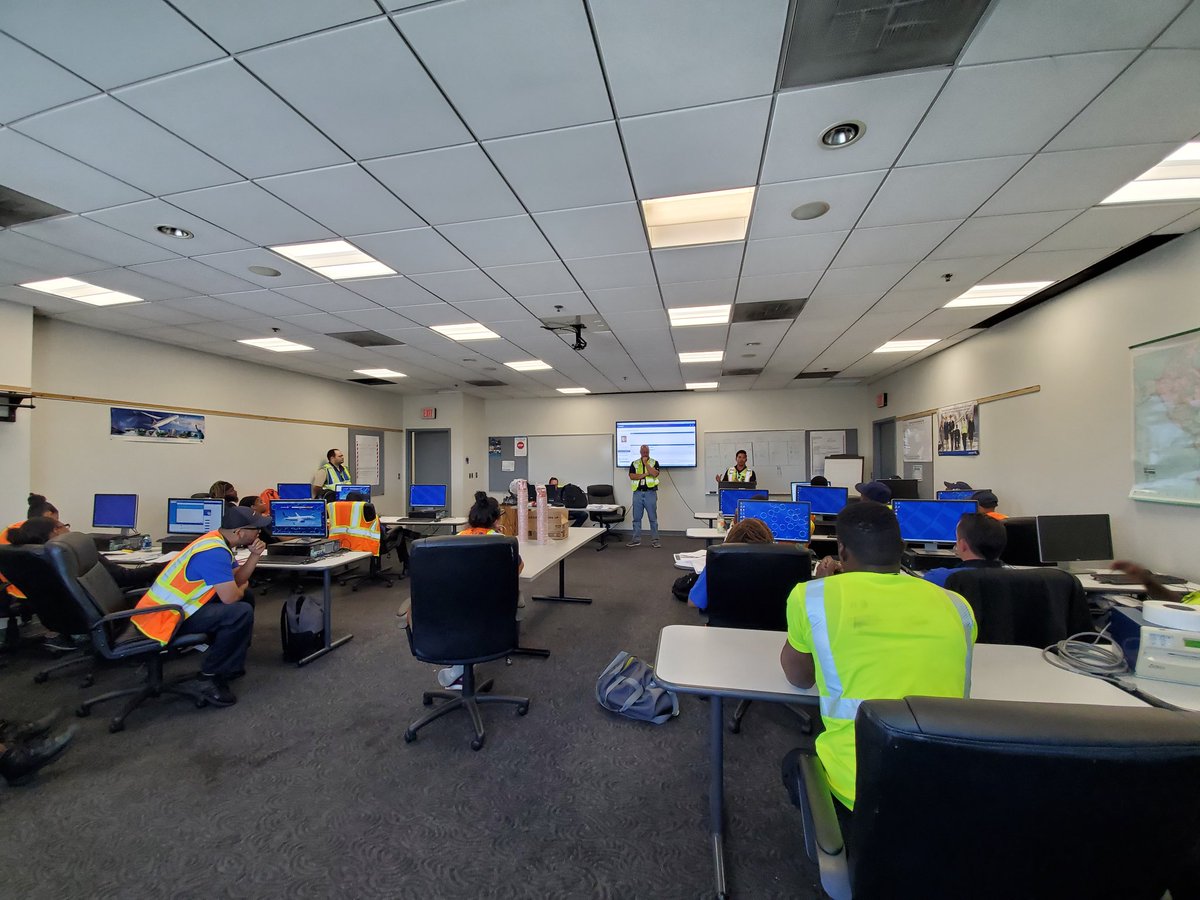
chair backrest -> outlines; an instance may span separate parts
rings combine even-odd
[[[517,646],[518,544],[516,539],[496,534],[424,538],[413,543],[409,563],[411,592],[412,650],[417,658],[427,662],[456,663],[477,662],[502,656]]]
[[[855,808],[847,843],[853,896],[859,900],[878,897],[970,898],[1161,898],[1200,833],[1200,716],[1166,709],[912,697],[862,703],[856,721],[857,773]]]
[[[810,580],[812,557],[807,549],[785,544],[762,544],[728,543],[709,547],[706,554],[707,612],[709,625],[780,631],[787,631],[786,600],[796,584]]]
[[[616,504],[614,486],[611,484],[593,484],[587,486],[587,503],[610,504]]]
[[[0,545],[0,573],[26,595],[26,601],[35,610],[42,625],[49,630],[64,634],[82,634],[87,632],[90,622],[81,613],[75,601],[65,589],[45,552],[44,546],[22,546]]]
[[[1084,591],[1077,578],[1064,571],[1051,568],[1030,569],[981,568],[957,570],[946,579],[946,588],[962,595],[974,610],[979,632],[977,640],[982,643],[1022,645],[1043,648],[1077,633],[1092,631],[1093,625]]]
[[[131,609],[137,602],[124,593],[101,563],[94,542],[88,534],[70,532],[52,539],[45,546],[45,552],[62,585],[90,626],[106,615]],[[99,629],[91,632],[93,643],[106,656],[119,638],[131,626],[126,622],[109,629]]]

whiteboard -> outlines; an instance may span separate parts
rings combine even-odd
[[[806,432],[802,430],[781,430],[754,432],[709,432],[704,434],[705,456],[705,491],[716,490],[715,477],[734,464],[736,451],[743,449],[747,451],[748,458],[747,465],[755,471],[758,487],[764,487],[771,493],[788,494],[791,482],[808,480],[806,453]]]
[[[552,476],[557,476],[561,486],[572,482],[586,491],[588,484],[614,484],[613,438],[611,433],[585,435],[529,435],[528,464],[529,479],[535,483],[544,483]]]
[[[853,458],[849,459],[825,459],[825,475],[828,479],[831,486],[846,487],[853,489],[855,485],[863,481],[863,468],[864,460],[860,458]]]

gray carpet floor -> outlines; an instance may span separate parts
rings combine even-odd
[[[624,720],[601,710],[594,698],[595,679],[619,649],[652,660],[663,625],[701,622],[695,611],[671,598],[671,553],[699,546],[683,537],[666,537],[662,549],[612,547],[599,554],[586,545],[567,560],[567,593],[594,597],[592,606],[529,602],[522,627],[522,643],[551,649],[550,659],[519,658],[480,665],[481,675],[495,677],[497,692],[532,697],[529,715],[518,718],[509,706],[484,708],[487,745],[473,753],[467,715],[453,712],[405,745],[402,732],[423,710],[420,692],[435,688],[434,667],[413,660],[395,612],[408,598],[408,580],[354,592],[335,588],[334,633],[354,632],[354,640],[302,670],[281,661],[278,624],[283,589],[260,595],[247,676],[234,684],[240,702],[230,709],[197,709],[181,698],[152,701],[132,716],[124,733],[108,734],[105,706],[84,720],[70,714],[79,698],[136,679],[133,669],[102,669],[95,687],[80,690],[78,676],[60,675],[39,686],[31,678],[45,658],[31,652],[8,658],[0,673],[0,717],[33,717],[60,705],[80,728],[72,748],[26,787],[0,787],[2,896],[27,898],[411,898],[473,897],[690,898],[712,896],[712,868],[707,832],[707,703],[682,696],[680,716],[661,727]],[[738,897],[820,897],[816,869],[804,858],[799,817],[780,784],[779,760],[800,741],[797,719],[784,707],[760,702],[750,710],[741,735],[726,737],[727,859],[731,891]],[[552,569],[524,593],[555,593],[558,573]],[[196,667],[186,658],[170,664],[169,673]]]

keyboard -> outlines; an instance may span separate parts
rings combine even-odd
[[[1114,573],[1110,574],[1096,574],[1092,576],[1096,582],[1103,584],[1120,585],[1134,585],[1143,583],[1140,578],[1126,573]],[[1155,574],[1152,576],[1160,583],[1166,585],[1183,584],[1187,583],[1187,579],[1178,576]]]

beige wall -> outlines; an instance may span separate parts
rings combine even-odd
[[[31,489],[30,468],[33,416],[40,411],[18,410],[14,423],[0,422],[0,458],[3,462],[5,476],[0,482],[0,527],[4,527],[24,517],[27,497]],[[33,321],[32,308],[0,301],[0,386],[16,388],[28,388],[32,386],[32,335]]]

